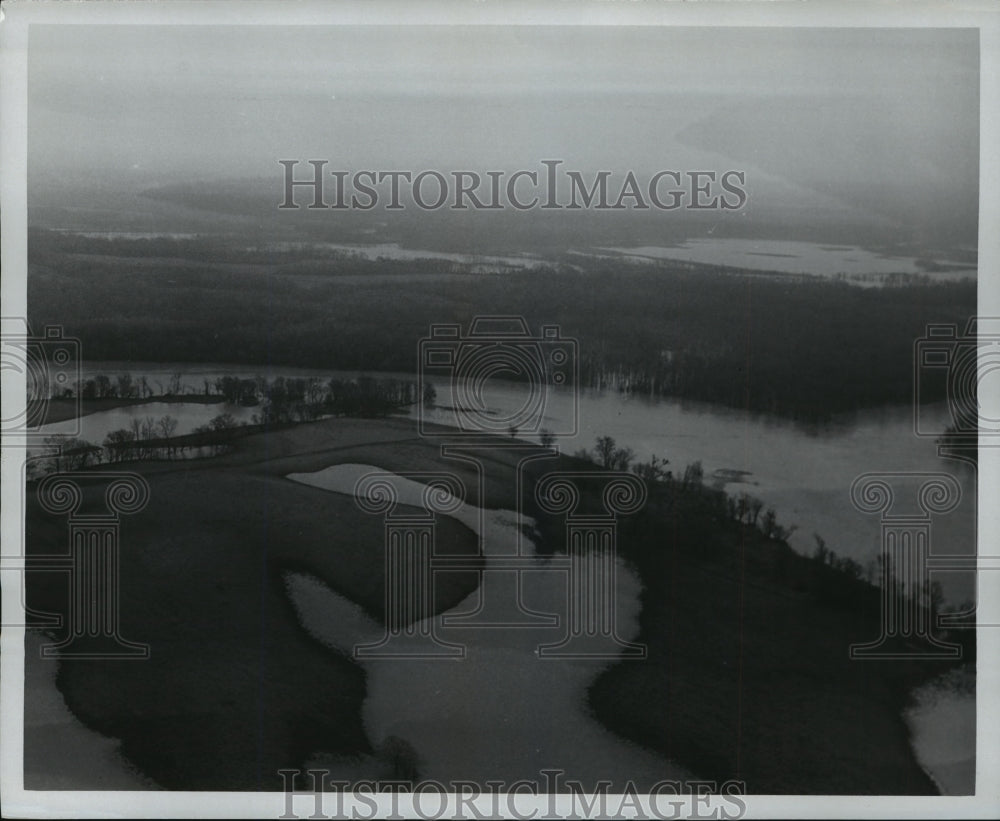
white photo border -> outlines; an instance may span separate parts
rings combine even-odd
[[[0,206],[2,225],[0,297],[4,316],[25,316],[27,257],[27,38],[31,25],[229,25],[236,26],[452,24],[456,25],[707,26],[749,27],[974,28],[980,31],[980,174],[978,315],[1000,316],[1000,138],[1000,6],[990,2],[840,2],[836,0],[711,2],[647,2],[600,0],[573,2],[487,2],[483,0],[432,0],[418,4],[404,0],[282,3],[235,0],[149,2],[5,2],[0,25]],[[5,628],[0,636],[0,725],[0,778],[6,817],[170,817],[224,818],[279,817],[285,810],[284,792],[30,791],[23,790],[23,628]],[[973,797],[746,796],[746,818],[998,817],[1000,808],[1000,680],[1000,630],[978,630],[977,727],[977,794]],[[2,507],[0,531],[5,545],[21,541],[23,521],[22,449],[4,448],[2,456]],[[979,545],[1000,544],[1000,505],[990,504],[1000,489],[1000,452],[987,448],[979,453]],[[1000,573],[979,573],[979,621],[1000,624]],[[7,624],[24,621],[21,591],[4,578],[2,621]],[[24,400],[24,382],[4,370],[2,388],[4,419]],[[536,808],[540,819],[550,810],[549,796],[521,796],[517,806],[526,815]],[[1000,395],[979,393],[990,418],[1000,418]],[[300,818],[314,812],[310,796],[297,796],[293,807]],[[559,795],[552,806],[564,813],[569,810],[569,796]],[[389,812],[389,796],[382,795],[379,809]],[[409,803],[401,798],[398,809],[405,814]],[[479,805],[489,813],[488,800]]]

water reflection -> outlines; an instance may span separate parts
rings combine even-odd
[[[669,460],[668,468],[679,476],[687,465],[700,461],[708,481],[721,479],[728,494],[748,493],[775,510],[780,525],[795,529],[788,541],[799,552],[811,554],[815,545],[813,533],[819,534],[836,553],[870,567],[881,546],[879,519],[859,513],[850,503],[849,490],[855,478],[865,472],[945,472],[956,476],[964,495],[957,510],[934,520],[932,551],[938,554],[971,554],[975,552],[976,480],[974,469],[966,463],[939,457],[935,440],[915,437],[910,406],[888,406],[838,419],[829,425],[806,427],[781,418],[699,403],[637,397],[614,392],[547,387],[542,416],[516,432],[517,437],[538,442],[543,429],[574,434],[555,437],[564,454],[592,448],[598,436],[610,435],[644,461],[655,455]],[[259,409],[223,404],[153,402],[93,414],[83,418],[81,438],[100,445],[109,431],[131,426],[132,420],[171,415],[179,421],[175,436],[189,433],[221,413],[230,413],[239,422],[250,422]],[[359,373],[232,365],[89,363],[84,373],[130,373],[164,381],[178,373],[183,391],[200,394],[220,376],[295,376],[344,379],[357,377]],[[491,379],[483,395],[489,412],[497,416],[512,415],[525,404],[528,385]],[[412,418],[454,426],[457,403],[448,380],[432,380],[437,392],[436,407],[411,406],[406,412]],[[939,573],[947,600],[959,602],[974,596],[974,579],[972,573]],[[945,405],[922,407],[923,418],[938,418],[942,431],[948,419]],[[73,422],[44,427],[43,431],[57,433],[72,429]],[[414,374],[377,374],[381,377],[415,380]]]

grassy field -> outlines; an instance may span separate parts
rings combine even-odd
[[[283,479],[286,472],[312,470],[340,459],[315,452],[331,439],[343,445],[339,422],[323,422],[256,439],[231,460],[128,465],[146,476],[152,490],[148,508],[122,523],[121,622],[126,638],[151,644],[151,657],[148,661],[61,662],[57,683],[73,713],[90,729],[121,739],[124,755],[160,785],[172,789],[266,790],[279,788],[278,768],[298,766],[316,750],[352,755],[371,752],[359,718],[365,687],[363,673],[351,660],[330,654],[299,628],[280,577],[286,569],[309,571],[381,619],[383,607],[383,522],[360,511],[350,497],[331,494]],[[65,552],[66,519],[42,514],[29,488],[27,518],[28,549],[31,554]],[[47,611],[66,610],[66,579],[60,574],[30,574],[28,604]],[[384,442],[344,450],[344,460],[355,460],[361,451],[367,463],[392,467],[393,440],[414,435],[388,422]],[[440,550],[469,555],[479,552],[471,531],[448,519],[438,526]],[[475,588],[476,574],[451,574],[436,589],[438,609],[451,606]],[[378,432],[379,425],[363,423],[365,430]]]
[[[849,645],[873,640],[880,634],[878,589],[793,552],[785,543],[765,538],[756,528],[736,523],[719,514],[718,495],[706,490],[686,491],[676,486],[654,487],[644,511],[623,521],[619,541],[622,555],[636,567],[644,583],[639,639],[649,647],[646,661],[618,663],[600,676],[589,689],[590,708],[604,724],[621,735],[669,757],[702,777],[721,783],[732,778],[746,782],[748,792],[762,794],[936,794],[936,788],[914,759],[903,714],[915,685],[948,669],[948,662],[851,661]],[[540,533],[551,543],[561,540],[563,523],[539,514]],[[948,637],[963,642],[966,660],[974,661],[975,638],[970,630]]]
[[[164,788],[199,790],[277,790],[277,769],[300,767],[314,753],[355,756],[375,753],[360,718],[367,685],[361,667],[317,644],[299,625],[280,578],[288,570],[309,572],[379,620],[383,620],[383,521],[359,510],[351,498],[286,480],[288,473],[313,471],[338,463],[372,464],[394,472],[448,469],[474,490],[477,477],[467,463],[443,458],[435,442],[419,438],[413,421],[339,419],[295,426],[239,439],[233,452],[207,461],[135,463],[124,467],[143,473],[152,488],[149,506],[122,523],[121,620],[125,637],[152,645],[149,661],[61,662],[57,684],[72,712],[89,728],[121,740],[124,756]],[[744,779],[750,792],[926,794],[934,789],[913,758],[901,713],[912,685],[942,670],[937,667],[848,661],[848,646],[879,634],[877,591],[861,582],[825,578],[825,569],[779,544],[715,515],[709,491],[682,493],[674,489],[656,489],[644,512],[626,521],[620,544],[644,582],[641,640],[649,646],[649,659],[612,665],[590,688],[590,707],[608,729],[669,757],[705,779]],[[469,503],[515,509],[514,471],[523,447],[480,452],[486,466],[486,499],[470,492]],[[29,486],[27,516],[28,553],[61,552],[66,544],[66,519],[42,514]],[[66,579],[58,573],[28,574],[28,604],[46,612],[65,609]],[[453,520],[438,518],[439,552],[479,555],[473,533]],[[437,612],[461,602],[477,585],[476,573],[443,575],[435,591]],[[562,550],[563,523],[526,505],[525,512],[538,520],[543,553]],[[565,457],[534,462],[528,480],[555,468],[586,466]],[[28,737],[29,774],[45,772],[44,748]]]
[[[762,567],[760,554],[776,549],[756,538],[728,538],[715,557],[681,544],[674,531],[662,532],[659,554],[643,562],[643,577],[649,585],[643,598],[642,637],[649,647],[649,661],[634,665],[619,664],[596,681],[590,692],[591,705],[603,722],[627,737],[676,758],[707,779],[745,781],[750,792],[764,794],[933,794],[937,791],[914,759],[902,713],[911,686],[930,672],[901,662],[851,661],[848,655],[849,644],[874,639],[878,634],[876,597],[862,610],[817,600],[810,587],[812,568],[804,557],[790,556],[776,568]]]

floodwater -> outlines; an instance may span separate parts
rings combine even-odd
[[[611,733],[588,713],[585,690],[597,675],[616,659],[602,643],[600,658],[539,658],[538,645],[559,643],[569,619],[564,617],[561,626],[525,626],[501,629],[481,624],[477,617],[458,625],[484,601],[489,605],[487,620],[518,621],[536,607],[557,615],[567,608],[567,572],[528,552],[519,585],[526,608],[517,606],[514,570],[498,570],[488,557],[481,588],[438,618],[429,619],[443,645],[464,649],[464,659],[357,658],[366,670],[368,695],[362,712],[366,730],[376,748],[391,737],[404,739],[415,751],[422,778],[445,782],[461,780],[538,780],[541,770],[565,770],[564,780],[579,780],[585,785],[608,779],[621,788],[630,778],[641,791],[664,779],[687,780],[692,776],[673,762]],[[302,625],[316,638],[338,652],[351,655],[355,645],[377,645],[386,631],[364,614],[359,607],[307,574],[289,573],[285,581]],[[509,555],[517,551],[519,529],[532,521],[512,511],[480,509],[441,494],[434,507],[453,509],[449,514],[493,546],[490,552]],[[424,485],[368,465],[340,464],[311,474],[290,474],[287,478],[337,493],[366,497],[356,484],[365,474],[378,473],[393,486],[401,504],[423,507]],[[616,636],[626,643],[638,634],[640,581],[624,562],[617,560],[613,581]],[[348,772],[355,772],[356,762],[347,762]],[[583,561],[598,562],[590,555]]]
[[[974,278],[977,272],[975,265],[942,257],[927,259],[878,253],[855,246],[839,245],[821,245],[809,242],[781,240],[756,240],[733,238],[711,238],[707,239],[690,239],[673,246],[652,246],[599,248],[597,252],[612,252],[634,261],[672,260],[745,269],[830,277],[842,274],[851,277],[876,277],[891,274],[926,274],[936,279]]]

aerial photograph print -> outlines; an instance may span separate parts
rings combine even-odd
[[[262,817],[378,818],[392,798],[424,818],[505,816],[570,817],[744,817],[755,796],[975,796],[987,787],[977,776],[977,637],[980,443],[989,435],[978,395],[981,375],[1000,362],[1000,324],[980,302],[981,30],[967,25],[816,25],[631,25],[616,25],[477,23],[319,15],[314,24],[256,24],[190,11],[175,22],[48,13],[23,26],[24,181],[22,262],[8,265],[2,334],[4,379],[22,379],[16,415],[4,388],[4,605],[4,663],[24,651],[17,679],[18,807],[66,807],[69,794],[132,795],[142,815],[174,793],[251,794]],[[21,8],[6,6],[9,42]]]

